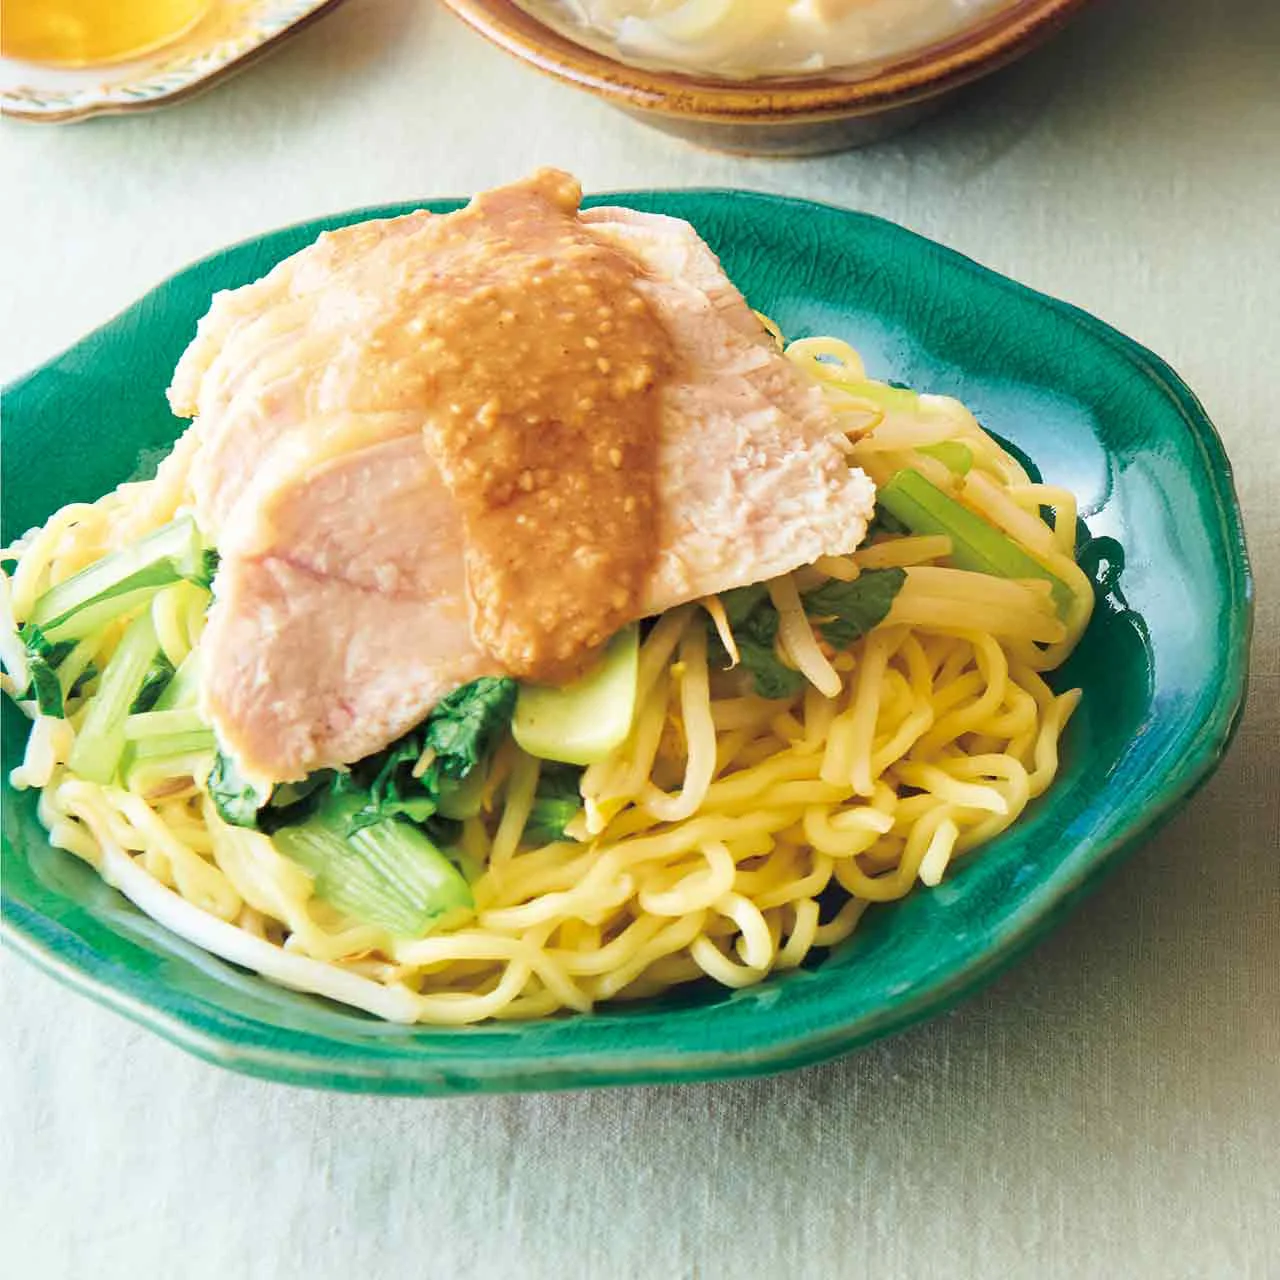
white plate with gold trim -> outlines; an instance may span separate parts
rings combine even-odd
[[[105,114],[120,114],[152,109],[199,93],[276,47],[279,43],[342,1],[338,0],[219,0],[191,30],[174,42],[133,60],[82,69],[47,67],[0,56],[0,113],[7,117],[33,122],[69,122]]]

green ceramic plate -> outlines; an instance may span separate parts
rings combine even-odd
[[[1084,686],[1084,703],[1070,725],[1060,780],[1007,835],[963,864],[941,887],[871,911],[852,940],[815,966],[737,993],[695,988],[662,1001],[541,1023],[446,1030],[385,1025],[320,999],[283,990],[164,933],[72,856],[48,847],[31,796],[4,789],[3,921],[12,944],[48,971],[208,1060],[262,1077],[337,1089],[436,1094],[685,1080],[768,1072],[826,1059],[941,1010],[1006,966],[1209,776],[1229,740],[1244,698],[1252,592],[1240,521],[1223,447],[1195,398],[1162,361],[1086,314],[1035,294],[895,225],[828,207],[738,192],[685,191],[624,195],[625,204],[687,217],[721,255],[732,279],[791,336],[840,334],[861,349],[873,374],[956,395],[1051,478],[1078,493],[1089,540],[1081,555],[1097,582],[1101,607],[1062,680]],[[4,394],[4,538],[6,542],[65,502],[92,498],[152,465],[179,430],[162,397],[171,371],[214,291],[251,281],[327,227],[416,206],[356,212],[280,231],[198,262]],[[2,731],[6,773],[20,753],[25,721],[6,704]]]

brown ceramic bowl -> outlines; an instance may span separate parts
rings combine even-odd
[[[832,76],[742,82],[703,78],[630,66],[570,41],[508,0],[443,0],[456,15],[495,44],[550,75],[599,96],[656,127],[719,150],[750,154],[795,156],[840,150],[876,141],[911,124],[940,105],[958,89],[1017,59],[1056,32],[1087,0],[1012,0],[998,11],[949,38],[886,61],[844,69],[839,79]]]

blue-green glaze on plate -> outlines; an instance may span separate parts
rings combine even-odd
[[[833,208],[744,192],[691,191],[630,194],[614,200],[687,218],[707,238],[751,303],[774,317],[789,337],[834,333],[857,345],[873,375],[960,397],[986,425],[1033,459],[1046,478],[1077,493],[1091,542],[1081,555],[1099,585],[1099,609],[1061,681],[1083,685],[1085,698],[1068,731],[1059,780],[1008,834],[961,863],[939,888],[869,912],[854,937],[819,964],[735,993],[699,987],[656,1001],[543,1022],[442,1030],[388,1025],[321,999],[281,989],[167,935],[71,855],[49,848],[30,794],[3,789],[3,912],[8,941],[47,971],[210,1061],[261,1077],[327,1088],[403,1094],[443,1094],[689,1080],[770,1072],[827,1059],[940,1011],[1008,965],[1208,777],[1228,744],[1244,699],[1252,601],[1251,579],[1229,467],[1214,429],[1187,387],[1157,357],[1086,314],[1037,294],[885,221]],[[361,210],[276,232],[212,256],[168,280],[116,319],[4,392],[3,535],[6,542],[68,501],[92,499],[155,459],[183,425],[170,417],[162,392],[213,291],[250,282],[327,227],[419,206]],[[20,755],[26,721],[6,704],[3,723],[4,776]]]

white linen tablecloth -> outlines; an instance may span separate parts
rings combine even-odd
[[[1203,399],[1234,460],[1257,576],[1259,601],[1250,708],[1226,765],[1195,801],[1018,968],[946,1016],[835,1064],[758,1082],[455,1101],[385,1100],[301,1091],[236,1077],[200,1063],[7,956],[3,963],[3,1140],[0,1144],[0,1266],[11,1277],[374,1280],[389,1276],[670,1277],[1280,1277],[1280,201],[1280,7],[1268,0],[1110,0],[1096,5],[1054,43],[918,130],[870,150],[804,161],[758,162],[699,152],[528,71],[419,0],[352,0],[262,63],[198,100],[152,115],[60,128],[0,125],[0,237],[5,261],[0,372],[7,379],[53,354],[194,256],[283,223],[367,203],[471,192],[546,162],[572,168],[590,189],[716,184],[808,195],[885,215],[1102,317],[1168,358]]]

